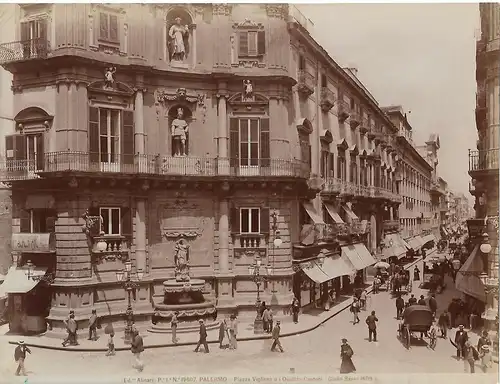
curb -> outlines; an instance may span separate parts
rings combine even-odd
[[[334,312],[313,326],[295,331],[281,334],[280,337],[282,338],[294,336],[312,331],[318,328],[351,306],[352,299],[345,300],[345,305]],[[74,347],[68,348],[60,346],[52,346],[26,342],[25,345],[29,347],[49,350],[53,350],[73,352],[106,352],[108,348],[94,348]],[[149,345],[145,345],[143,349],[150,349],[165,348],[183,346],[196,346],[198,342],[181,342],[176,344],[171,343],[167,344]],[[250,341],[271,339],[272,335],[261,335],[259,336],[250,336],[238,338],[238,341]],[[404,269],[408,269],[423,259],[419,257],[404,267]],[[121,347],[115,348],[115,351],[130,351],[130,347],[126,346],[127,347]],[[207,344],[218,344],[219,340],[207,340]],[[372,293],[372,286],[366,289],[366,293],[368,294]],[[8,341],[8,344],[17,345],[18,343],[14,341]]]

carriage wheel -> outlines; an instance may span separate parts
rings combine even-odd
[[[405,342],[405,346],[408,350],[410,348],[411,334],[409,329],[407,328],[409,327],[405,327],[404,332],[404,336],[403,338]]]

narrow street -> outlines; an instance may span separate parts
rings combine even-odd
[[[216,346],[211,346],[211,354],[193,353],[192,347],[183,347],[159,349],[146,349],[143,359],[146,365],[143,375],[190,375],[197,374],[216,375],[220,374],[228,376],[234,375],[271,374],[287,374],[293,371],[297,374],[338,374],[340,364],[339,351],[341,338],[347,338],[355,353],[353,358],[358,374],[418,373],[463,373],[464,363],[454,358],[455,350],[448,340],[439,339],[435,351],[428,348],[425,342],[413,339],[410,350],[406,350],[397,337],[398,322],[395,318],[395,308],[394,301],[387,292],[369,296],[367,311],[361,313],[359,324],[353,326],[351,313],[346,310],[312,332],[281,339],[286,353],[273,353],[269,351],[270,341],[257,341],[241,342],[237,351],[221,350]],[[33,349],[32,354],[26,358],[26,367],[30,376],[54,374],[54,363],[57,362],[57,375],[87,376],[118,375],[123,376],[138,374],[131,366],[133,359],[131,352],[119,352],[115,357],[106,357],[99,353],[87,353],[56,351]],[[13,357],[14,346],[1,342],[2,359],[0,372],[7,377],[13,375],[15,367]],[[379,319],[378,328],[378,342],[369,344],[367,328],[364,321],[370,310],[375,310]],[[459,295],[455,292],[453,283],[450,279],[446,289],[442,294],[437,296],[440,310],[446,307],[451,298]],[[414,282],[413,292],[417,298],[421,294],[427,295],[427,291],[418,288],[419,282]],[[471,338],[475,341],[477,336],[471,333]],[[423,270],[422,262],[418,262],[419,268]],[[481,371],[477,364],[477,375]],[[144,343],[148,344],[148,336]],[[223,358],[224,364],[220,363]]]

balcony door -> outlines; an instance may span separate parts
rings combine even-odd
[[[30,58],[37,57],[46,54],[47,50],[47,19],[39,19],[23,22],[21,24],[21,31],[20,35],[23,46],[23,55],[25,59]]]
[[[28,168],[28,172],[29,176],[35,176],[36,172],[43,171],[43,141],[44,139],[42,134],[29,134],[25,135],[26,145],[26,157]]]
[[[119,110],[107,109],[103,108],[99,110],[99,147],[100,167],[102,172],[120,172],[120,137],[121,115],[121,111]]]

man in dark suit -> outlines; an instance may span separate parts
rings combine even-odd
[[[199,331],[199,340],[195,349],[194,352],[198,352],[200,346],[203,344],[205,352],[205,353],[209,353],[209,349],[207,341],[207,331],[203,319],[200,319],[199,322],[200,326]]]
[[[429,307],[433,314],[433,318],[434,317],[436,316],[437,308],[437,301],[435,297],[435,293],[434,295],[433,293],[429,299],[428,303]]]
[[[465,358],[465,345],[468,340],[468,335],[466,331],[464,330],[464,326],[459,324],[459,328],[456,332],[455,337],[455,342],[457,349],[457,357],[458,359],[463,358]]]
[[[375,314],[375,311],[371,311],[371,315],[368,316],[366,320],[366,324],[368,325],[369,335],[369,342],[373,341],[371,340],[373,335],[373,340],[375,343],[377,340],[376,322],[378,322],[378,319]]]
[[[401,317],[405,306],[404,299],[400,296],[402,295],[398,295],[397,299],[396,297],[396,303],[395,301],[397,312],[397,317],[398,321]]]
[[[30,355],[31,354],[31,350],[24,344],[24,341],[19,341],[14,354],[15,360],[18,364],[18,366],[15,374],[18,376],[21,374],[24,376],[27,376],[25,369],[24,362],[26,357],[26,353],[27,351]]]
[[[271,347],[271,351],[274,352],[277,346],[279,348],[280,352],[284,352],[284,351],[280,342],[280,321],[277,321],[275,326],[272,331],[272,335],[273,343]]]

